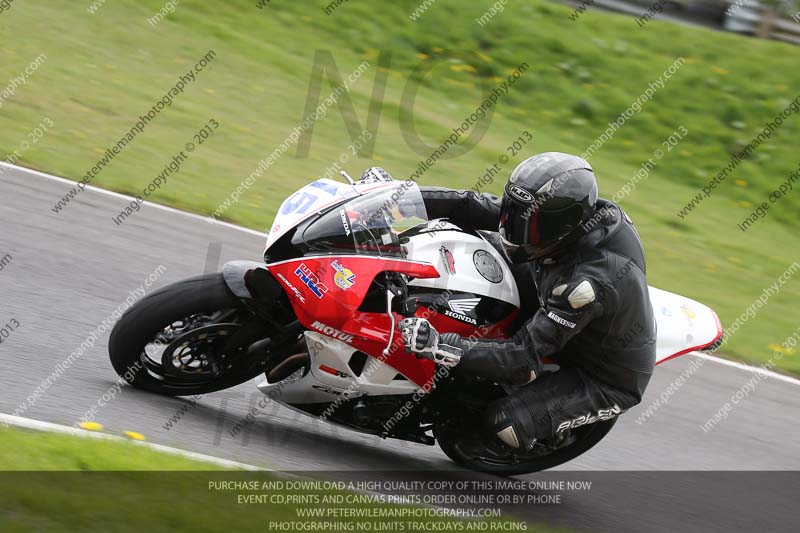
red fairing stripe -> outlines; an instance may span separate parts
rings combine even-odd
[[[319,369],[327,373],[337,376],[339,375],[339,371],[333,368],[323,364],[319,366]]]

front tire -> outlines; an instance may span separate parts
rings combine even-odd
[[[246,360],[245,353],[224,353],[224,345],[246,322],[253,319],[253,313],[229,290],[221,274],[215,273],[195,277],[166,286],[145,297],[125,312],[113,328],[109,341],[109,355],[115,371],[135,387],[170,396],[186,396],[212,392],[229,388],[253,378],[263,371],[263,361]]]

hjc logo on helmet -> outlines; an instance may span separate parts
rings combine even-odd
[[[512,184],[508,184],[507,191],[508,195],[514,199],[523,203],[532,203],[534,198],[532,194],[523,188]]]

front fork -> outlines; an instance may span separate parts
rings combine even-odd
[[[225,347],[240,352],[246,351],[246,357],[261,357],[275,359],[277,354],[281,354],[281,347],[285,345],[294,346],[296,340],[303,330],[289,304],[283,289],[263,263],[243,260],[228,261],[223,267],[223,279],[230,290],[236,296],[253,312],[256,318],[241,328],[229,340]]]

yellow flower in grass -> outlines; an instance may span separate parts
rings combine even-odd
[[[439,53],[443,52],[443,49],[439,47],[433,47],[432,50],[435,53]]]
[[[466,64],[459,64],[455,65],[452,65],[449,67],[451,71],[462,72],[460,71],[476,72],[476,69],[470,65]]]
[[[425,59],[429,58],[429,55],[424,53],[418,53],[417,56],[417,58],[421,59]]]
[[[791,348],[784,348],[784,347],[774,343],[770,343],[767,347],[773,351],[773,352],[777,352],[786,355],[794,355],[795,350]]]
[[[736,203],[739,207],[743,207],[747,208],[748,207],[752,207],[753,204],[751,202],[742,200],[744,201],[740,201]]]
[[[447,78],[444,80],[448,83],[459,86],[467,88],[474,88],[474,84],[457,80],[454,80]]]
[[[739,186],[746,187],[748,184],[749,183],[745,180],[741,179],[736,179],[735,182],[735,184]]]
[[[736,264],[739,264],[743,261],[739,258],[734,256],[730,256],[726,258],[729,260],[727,261],[729,261]]]
[[[711,70],[716,74],[721,75],[726,75],[730,73],[730,71],[721,67],[717,66],[713,66]]]

